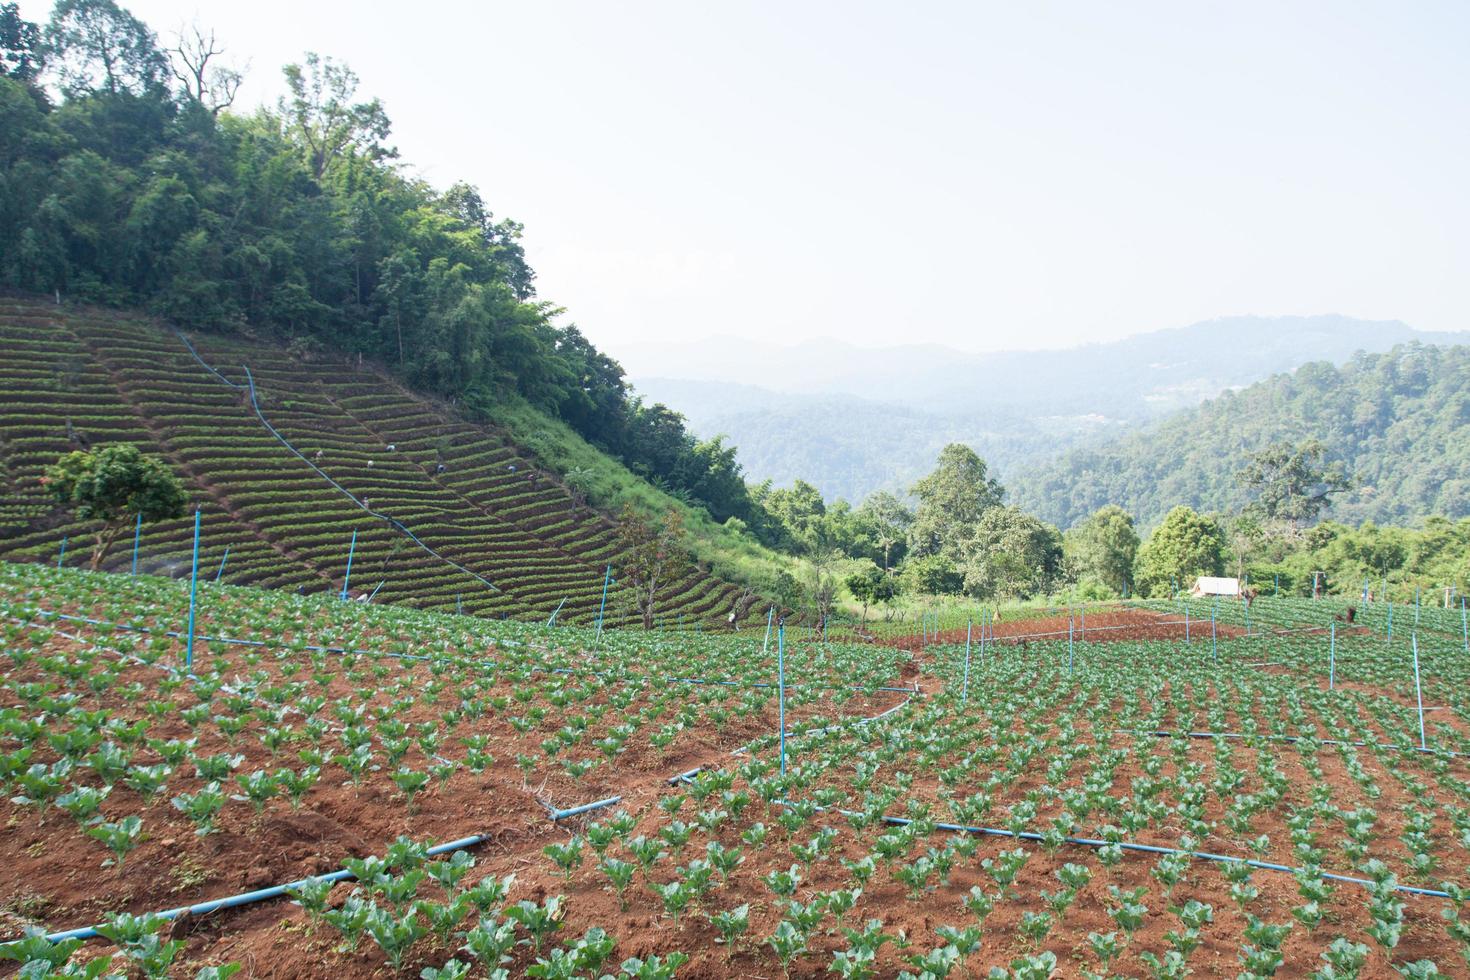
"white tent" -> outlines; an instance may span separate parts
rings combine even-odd
[[[1241,587],[1238,579],[1231,577],[1210,577],[1200,576],[1190,593],[1196,596],[1210,596],[1239,597],[1241,593]]]

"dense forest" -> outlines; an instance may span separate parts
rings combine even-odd
[[[1119,504],[1146,526],[1153,526],[1176,504],[1218,512],[1235,511],[1249,501],[1248,491],[1234,478],[1251,453],[1273,443],[1318,439],[1327,447],[1327,460],[1341,463],[1353,485],[1335,499],[1328,516],[1343,522],[1407,523],[1435,514],[1454,519],[1470,515],[1470,348],[1429,346],[1411,343],[1381,354],[1359,354],[1341,367],[1316,362],[1223,396],[1102,447],[1070,452],[1053,464],[1014,474],[1008,481],[1016,503],[1065,528],[1106,504]]]
[[[420,390],[448,397],[473,418],[504,398],[521,397],[671,493],[707,509],[719,521],[738,516],[758,536],[766,525],[752,505],[731,446],[695,439],[676,412],[636,397],[617,362],[597,350],[553,303],[538,298],[516,221],[496,217],[477,189],[463,182],[437,189],[400,168],[385,106],[358,93],[358,80],[347,66],[311,53],[284,70],[290,94],[273,108],[232,112],[243,75],[225,62],[212,32],[196,28],[166,42],[113,0],[59,0],[47,25],[27,21],[15,3],[0,5],[0,285],[59,298],[146,309],[194,330],[247,331],[289,343],[304,356],[321,353],[372,358]]]

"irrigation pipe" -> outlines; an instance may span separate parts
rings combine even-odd
[[[202,634],[197,634],[196,639],[222,644],[363,656],[499,668],[503,665],[497,661],[400,653],[351,647],[339,647],[311,644],[295,647],[281,641],[267,641]],[[741,689],[764,689],[778,686],[770,682],[743,682],[732,680],[634,674],[619,674],[607,671],[590,671],[532,663],[524,666],[533,671],[574,676],[592,676],[609,682],[626,683],[641,681],[734,687]],[[55,612],[38,607],[32,607],[27,611],[36,615],[108,628],[178,639],[186,635],[176,630],[159,631],[153,628]],[[867,693],[887,692],[921,694],[917,687],[885,686],[874,688],[857,685],[792,683],[787,687],[814,690],[845,690]]]
[[[1200,739],[1224,739],[1247,740],[1254,738],[1291,743],[1303,741],[1305,737],[1299,736],[1211,732],[1204,731],[1178,732],[1162,730],[1144,730],[1116,729],[1119,734],[1137,734],[1161,737]],[[1416,746],[1405,746],[1374,741],[1319,739],[1321,745],[1338,745],[1358,747],[1374,747],[1439,756],[1460,757],[1467,753]]]
[[[1225,863],[1241,863],[1253,868],[1298,874],[1305,870],[1296,867],[1214,853],[1119,841],[1113,842],[1095,839],[1068,836],[1061,839],[1066,843],[1095,848],[1100,848],[1116,844],[1120,849],[1162,855],[1183,855],[1194,859]],[[1033,832],[1018,832],[1002,829],[941,822],[936,822],[935,830],[1014,838],[1020,840],[1044,842],[1043,835]],[[1394,883],[1391,887],[1397,891],[1430,897],[1451,898],[1447,891],[1423,888]],[[1376,883],[1371,880],[1329,872],[1320,872],[1322,878],[1373,887]],[[901,826],[911,824],[911,819],[886,815],[878,818],[884,823]],[[816,806],[818,812],[830,810],[846,816],[863,816],[854,811]],[[794,807],[789,801],[777,799],[776,805]]]
[[[243,893],[228,897],[160,911],[151,915],[167,920],[173,920],[185,915],[202,916],[226,909],[233,908],[283,896],[312,883],[321,881],[333,883],[356,878],[350,870],[344,868],[324,875],[312,876],[287,883]],[[426,855],[430,857],[465,849],[479,844],[488,839],[483,835],[473,835],[427,849]],[[54,943],[72,939],[104,938],[95,927],[85,927],[48,934],[45,938]]]
[[[479,581],[495,592],[500,593],[500,589],[484,577],[436,551],[422,541],[406,526],[396,519],[373,510],[367,506],[356,496],[327,474],[293,446],[265,417],[258,404],[253,377],[248,366],[242,365],[249,381],[249,394],[251,406],[262,425],[290,452],[308,465],[326,481],[368,514],[385,522],[406,536],[427,553]]]
[[[494,592],[501,593],[500,589],[484,577],[436,551],[422,541],[408,528],[399,521],[379,512],[375,512],[298,450],[268,421],[259,407],[252,373],[247,365],[241,365],[247,376],[247,386],[227,380],[217,369],[205,362],[182,332],[175,329],[176,334],[197,362],[230,388],[248,390],[251,407],[261,424],[290,452],[306,464],[329,484],[370,515],[387,523],[406,536],[427,553],[486,585]]]

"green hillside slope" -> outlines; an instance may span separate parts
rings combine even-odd
[[[1178,503],[1209,510],[1234,509],[1247,501],[1235,478],[1248,453],[1272,442],[1317,438],[1328,444],[1329,458],[1343,461],[1356,482],[1353,490],[1336,499],[1330,516],[1346,521],[1408,522],[1432,513],[1454,518],[1470,515],[1470,348],[1425,346],[1414,342],[1381,354],[1360,354],[1341,367],[1315,362],[1211,401],[1100,448],[1070,452],[1052,464],[1015,473],[1006,480],[1015,503],[1065,528],[1105,504],[1119,504],[1150,525]]]
[[[202,569],[211,576],[224,561],[224,581],[308,591],[341,590],[351,535],[358,532],[352,575],[354,591],[379,589],[377,600],[497,616],[546,618],[563,603],[560,619],[586,622],[597,616],[606,565],[616,559],[615,525],[604,515],[578,502],[563,484],[500,430],[459,420],[442,407],[341,356],[306,364],[281,347],[214,335],[193,337],[197,357],[182,335],[158,323],[118,313],[12,299],[0,301],[0,480],[0,558],[55,561],[65,535],[77,543],[67,563],[83,561],[85,527],[51,506],[38,481],[43,467],[68,450],[124,441],[164,456],[186,482],[203,515]],[[705,570],[673,585],[660,617],[666,622],[721,618],[731,608],[736,589]],[[166,575],[188,575],[190,520],[145,527],[140,549],[140,570]],[[128,568],[131,562],[131,540],[112,554],[107,567]],[[621,620],[626,612],[622,590],[614,585],[608,610]],[[260,413],[250,399],[252,377]]]

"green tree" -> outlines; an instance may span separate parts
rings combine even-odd
[[[187,498],[184,488],[172,471],[159,458],[143,455],[134,445],[125,444],[104,447],[90,452],[77,451],[64,456],[46,469],[43,482],[48,492],[61,504],[72,508],[79,520],[100,522],[91,556],[90,568],[99,568],[119,534],[140,515],[145,523],[178,517],[183,513]]]
[[[127,94],[137,96],[162,90],[169,71],[167,60],[158,47],[155,35],[144,23],[112,0],[57,0],[45,34],[46,65],[48,69],[55,72],[63,90],[69,94],[104,93],[111,95]]]
[[[855,514],[874,541],[877,549],[881,555],[881,567],[884,572],[889,571],[895,562],[902,560],[907,540],[914,521],[914,513],[895,495],[884,490],[868,495]]]
[[[1138,551],[1134,576],[1140,595],[1166,596],[1177,582],[1179,588],[1187,588],[1195,576],[1212,576],[1223,574],[1226,543],[1223,530],[1215,520],[1199,514],[1189,507],[1180,505],[1171,510]]]
[[[34,82],[44,66],[41,34],[38,25],[21,18],[17,2],[0,4],[0,74],[27,83]]]
[[[919,501],[910,535],[913,551],[920,555],[943,554],[957,560],[964,540],[985,511],[1001,505],[1005,489],[989,476],[986,464],[969,446],[953,442],[941,450],[935,470],[915,484],[911,491]]]
[[[939,595],[958,594],[963,587],[964,576],[953,560],[942,554],[911,555],[899,566],[898,575],[904,592],[917,594]]]
[[[865,628],[868,610],[871,605],[889,601],[895,596],[895,588],[892,577],[872,562],[866,560],[862,568],[848,575],[844,580],[844,584],[855,600],[862,604],[862,613],[860,629]]]
[[[1062,536],[1057,529],[1013,507],[992,507],[980,516],[964,546],[963,575],[965,592],[979,599],[1006,596],[1029,597],[1048,592],[1058,580],[1062,566]]]
[[[311,175],[319,181],[340,161],[352,154],[374,162],[396,158],[398,152],[385,144],[392,127],[379,99],[353,102],[359,82],[358,76],[347,66],[309,51],[302,64],[290,64],[283,69],[290,95],[279,100],[278,110],[291,137],[297,141]]]
[[[1251,454],[1246,464],[1237,474],[1237,481],[1255,496],[1248,509],[1264,520],[1298,527],[1313,522],[1329,504],[1332,495],[1350,489],[1351,483],[1339,462],[1324,464],[1326,446],[1319,440],[1309,439],[1294,447],[1287,443],[1277,442]]]
[[[684,543],[685,533],[680,512],[670,509],[657,527],[649,523],[629,505],[625,505],[620,515],[618,534],[621,567],[620,580],[631,590],[645,630],[653,629],[657,601],[666,589],[688,574],[692,563]]]
[[[824,522],[826,507],[819,489],[801,480],[796,480],[790,488],[779,488],[766,492],[761,502],[766,512],[779,526],[796,551],[807,554],[816,554],[826,549]]]
[[[1117,595],[1122,595],[1131,576],[1140,541],[1131,515],[1117,505],[1107,505],[1064,534],[1064,552],[1067,562],[1079,579],[1091,577]]]

